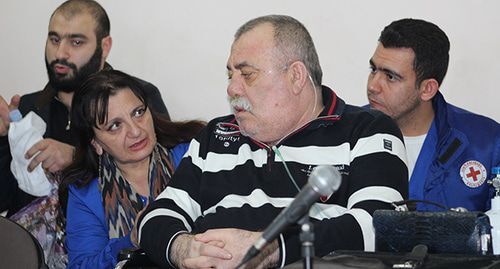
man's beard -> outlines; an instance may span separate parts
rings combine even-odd
[[[69,62],[65,59],[61,60],[57,59],[53,61],[49,64],[46,57],[45,61],[48,75],[49,79],[49,83],[57,92],[61,91],[69,93],[74,91],[79,88],[88,77],[93,74],[98,72],[101,66],[102,50],[101,46],[97,46],[96,50],[88,62],[78,69],[75,64]],[[62,75],[55,72],[55,65],[57,64],[63,65],[70,68],[73,71]]]

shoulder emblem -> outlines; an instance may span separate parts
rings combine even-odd
[[[460,171],[460,175],[465,185],[466,185],[471,188],[476,188],[480,186],[486,181],[487,175],[486,169],[484,165],[483,164],[479,162],[474,160],[471,160],[466,162],[461,166]]]

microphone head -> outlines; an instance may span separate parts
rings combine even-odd
[[[338,170],[334,167],[330,165],[319,165],[313,169],[308,182],[315,190],[318,193],[322,196],[329,196],[333,194],[339,187],[342,181],[342,177]]]

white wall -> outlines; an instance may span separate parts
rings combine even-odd
[[[419,1],[379,0],[319,0],[315,1],[279,0],[255,0],[249,1],[219,0],[215,1],[191,0],[178,1],[156,0],[141,1],[133,0],[101,0],[110,17],[113,46],[109,60],[113,66],[154,83],[160,90],[172,117],[177,120],[195,118],[208,120],[214,117],[229,113],[225,91],[227,83],[225,65],[234,32],[238,27],[251,18],[272,13],[291,15],[303,22],[309,30],[317,47],[324,74],[324,83],[334,88],[341,97],[351,103],[360,105],[366,103],[365,89],[368,72],[368,60],[376,47],[378,35],[384,26],[394,20],[406,17],[427,19],[439,25],[448,35],[451,41],[451,60],[448,74],[441,89],[448,101],[472,111],[484,114],[500,122],[499,99],[497,93],[497,82],[500,75],[500,15],[500,0],[423,0]],[[44,63],[44,47],[50,13],[63,1],[47,0],[2,0],[0,7],[0,94],[7,98],[16,93],[23,94],[41,89],[47,81]]]

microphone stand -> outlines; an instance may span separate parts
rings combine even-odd
[[[303,259],[303,269],[313,269],[313,264],[312,259],[314,256],[314,231],[313,226],[309,219],[308,211],[298,222],[301,227],[301,231],[299,236],[301,243],[301,252]]]

